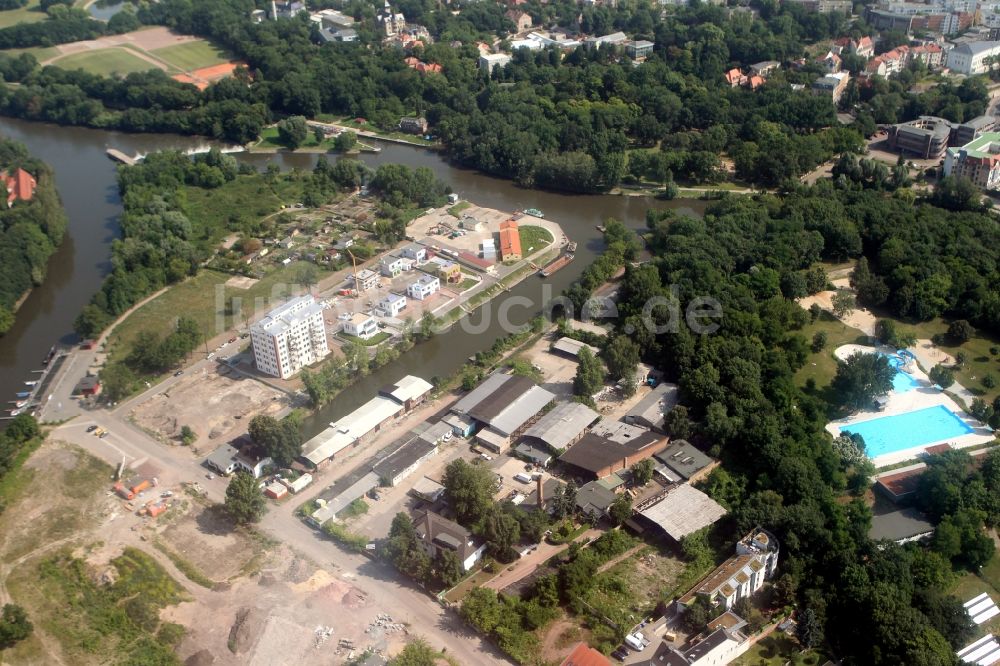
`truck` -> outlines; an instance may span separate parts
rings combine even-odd
[[[524,472],[519,472],[513,476],[514,479],[522,483],[526,484],[532,482],[532,477]]]

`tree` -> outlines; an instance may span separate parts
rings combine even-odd
[[[952,322],[947,329],[947,335],[957,346],[965,343],[972,338],[975,333],[975,328],[966,320],[960,319]]]
[[[445,490],[445,496],[451,507],[455,510],[458,522],[466,526],[476,523],[486,516],[494,505],[493,498],[494,477],[492,472],[484,467],[470,464],[462,459],[456,459],[446,467],[443,479]]]
[[[301,436],[295,423],[288,420],[279,421],[273,417],[261,414],[254,417],[250,422],[248,431],[251,439],[263,449],[264,453],[280,466],[286,466],[292,463],[294,459],[301,455]]]
[[[308,135],[308,126],[305,118],[301,116],[292,116],[282,120],[277,125],[279,141],[288,148],[295,150],[304,143]]]
[[[639,487],[644,486],[652,480],[654,468],[653,460],[648,459],[635,463],[631,468],[631,477],[634,484]]]
[[[796,633],[797,637],[800,643],[805,647],[809,649],[814,648],[821,644],[824,639],[824,634],[822,625],[815,611],[811,608],[807,608],[799,615]]]
[[[634,381],[637,366],[640,359],[640,351],[637,345],[630,338],[623,335],[618,335],[610,342],[605,351],[605,359],[611,379],[618,380]]]
[[[833,296],[831,301],[833,313],[837,318],[842,319],[852,313],[856,306],[854,295],[849,290],[837,290]]]
[[[387,557],[399,571],[418,580],[424,580],[430,568],[430,559],[423,547],[420,539],[408,514],[401,512],[396,514],[391,524],[388,541],[384,551]]]
[[[33,626],[23,608],[14,604],[9,603],[4,605],[0,619],[0,649],[7,649],[30,636],[33,631]]]
[[[886,395],[892,388],[892,382],[896,372],[884,355],[872,353],[855,352],[844,361],[839,364],[832,385],[839,397],[842,404],[856,410],[863,409],[871,405],[876,397]]]
[[[665,415],[664,429],[671,435],[676,438],[683,439],[690,437],[693,431],[694,427],[689,415],[688,409],[683,405],[678,405]]]
[[[616,498],[609,508],[609,517],[616,526],[620,526],[632,516],[632,500],[630,495],[626,493],[621,493]]]
[[[506,509],[504,505],[492,504],[483,525],[482,533],[495,557],[505,563],[516,559],[517,554],[513,547],[520,538],[520,524]]]
[[[334,149],[339,152],[347,152],[353,149],[357,143],[357,136],[355,132],[345,130],[336,137],[334,141]]]
[[[578,396],[585,397],[592,397],[602,389],[605,379],[605,372],[603,364],[588,348],[582,347],[578,356],[578,365],[573,384],[573,393]]]
[[[465,619],[482,633],[489,634],[499,625],[506,611],[505,606],[499,601],[496,591],[483,587],[475,587],[463,599],[460,612]]]
[[[435,651],[423,638],[416,638],[406,645],[401,652],[388,661],[388,666],[436,666],[445,661],[443,657],[442,653]]]
[[[183,425],[180,431],[180,436],[182,443],[186,446],[192,445],[197,438],[196,433],[187,425]]]
[[[826,331],[818,331],[813,336],[811,344],[811,349],[813,353],[818,353],[824,349],[827,343],[828,337]]]
[[[939,386],[943,389],[949,388],[955,381],[954,372],[949,368],[941,364],[937,364],[930,370],[929,375],[930,380],[935,384]]]
[[[265,511],[265,500],[258,486],[257,480],[248,473],[240,471],[231,478],[227,487],[225,501],[225,507],[230,516],[239,524],[246,524],[259,521]]]
[[[964,176],[946,176],[941,178],[929,199],[934,205],[954,211],[969,211],[981,209],[982,196],[977,187],[970,179]]]

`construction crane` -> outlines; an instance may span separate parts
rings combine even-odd
[[[352,266],[354,278],[354,291],[353,289],[355,295],[360,294],[360,283],[358,277],[355,257],[349,248],[345,248],[352,261]]]

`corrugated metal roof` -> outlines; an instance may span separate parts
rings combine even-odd
[[[552,345],[552,350],[559,351],[574,356],[578,356],[581,349],[588,348],[595,356],[601,351],[593,346],[568,337],[562,337]]]
[[[471,391],[453,405],[451,411],[457,414],[468,414],[469,411],[479,405],[485,399],[490,396],[512,377],[503,373],[495,373],[487,378]]]
[[[372,399],[335,423],[331,423],[330,427],[303,445],[303,457],[315,465],[329,458],[353,443],[402,411],[403,407],[392,399],[379,396]]]
[[[712,524],[725,515],[725,509],[706,494],[684,483],[673,489],[659,502],[641,512],[643,516],[660,526],[671,538],[678,541],[688,535]]]
[[[675,384],[661,383],[655,387],[631,409],[627,412],[626,417],[641,418],[655,427],[662,427],[665,415],[677,405],[678,399],[678,388]]]
[[[345,489],[327,500],[327,504],[313,513],[312,518],[321,525],[330,519],[335,517],[336,513],[347,507],[353,501],[365,495],[370,490],[378,485],[380,477],[374,472],[370,472],[362,477]]]
[[[536,438],[552,448],[557,449],[564,449],[595,421],[600,418],[600,414],[582,403],[574,402],[565,402],[559,404],[549,412],[542,417],[524,433],[526,437]]]
[[[532,386],[528,391],[519,397],[505,409],[489,422],[491,428],[506,435],[510,435],[536,415],[548,404],[555,399],[555,395],[539,386]]]
[[[433,385],[418,376],[408,375],[398,380],[387,394],[401,403],[418,398],[432,390]]]

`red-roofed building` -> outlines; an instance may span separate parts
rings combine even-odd
[[[938,44],[928,44],[920,46],[914,47],[910,50],[911,60],[917,60],[922,62],[929,68],[941,67],[943,57],[943,49]]]
[[[500,255],[502,261],[513,260],[518,260],[522,258],[522,250],[517,222],[513,220],[507,220],[500,225]]]
[[[732,87],[737,87],[746,83],[747,78],[740,69],[734,68],[725,73],[726,82]]]
[[[758,75],[753,75],[747,79],[746,84],[749,87],[754,90],[761,86],[765,83],[765,79]]]
[[[426,63],[413,56],[411,56],[404,59],[404,63],[410,68],[422,74],[433,73],[441,73],[442,69],[441,65],[432,63]]]
[[[16,200],[29,201],[32,199],[37,183],[34,177],[23,169],[19,168],[12,174],[8,171],[3,172],[2,178],[8,194],[7,201],[8,207],[11,207]]]
[[[580,642],[575,647],[573,651],[562,662],[561,666],[611,666],[611,662],[600,652],[588,646],[586,643]]]

